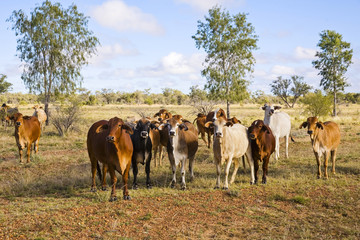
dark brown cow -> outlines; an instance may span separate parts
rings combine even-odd
[[[23,148],[27,147],[27,163],[31,162],[30,161],[30,155],[32,143],[34,143],[34,150],[36,154],[38,151],[38,145],[41,133],[40,124],[37,118],[38,117],[30,116],[24,116],[20,113],[16,113],[11,117],[14,121],[15,129],[15,137],[16,141],[19,151],[20,159],[20,163],[22,163]]]
[[[329,121],[323,123],[318,121],[318,117],[309,117],[306,122],[304,122],[300,125],[300,129],[304,127],[305,129],[307,126],[308,130],[307,132],[309,135],[311,140],[314,153],[317,161],[318,167],[318,178],[321,178],[321,158],[324,154],[324,176],[326,179],[328,178],[327,169],[329,155],[331,154],[332,164],[332,173],[335,174],[335,165],[336,155],[337,149],[340,143],[340,130],[338,126],[335,122]]]
[[[123,200],[130,200],[127,183],[128,181],[128,175],[131,164],[131,160],[133,152],[133,147],[130,136],[134,132],[129,126],[125,125],[122,119],[115,117],[108,121],[102,120],[95,123],[90,127],[87,137],[87,145],[89,157],[91,162],[92,178],[92,191],[96,191],[95,175],[97,171],[104,188],[106,171],[109,171],[111,178],[112,188],[110,201],[114,201],[117,200],[115,190],[117,180],[115,170],[121,174],[122,176],[124,186],[123,193]],[[99,162],[103,163],[104,170],[102,179]]]
[[[262,184],[266,184],[267,180],[266,178],[268,170],[268,165],[271,154],[275,151],[275,138],[272,133],[271,129],[261,120],[257,120],[252,123],[253,124],[249,127],[248,132],[250,139],[252,152],[252,156],[254,161],[255,173],[255,185],[258,180],[258,175],[257,175],[259,167],[259,161],[263,161],[263,171]]]
[[[206,119],[206,115],[200,113],[196,116],[198,117],[194,119],[193,123],[194,125],[196,120],[197,130],[198,128],[198,134],[202,135],[201,136],[201,139],[204,141],[206,146],[208,146],[208,143],[205,138],[205,133],[207,133],[209,137],[209,133],[210,135],[208,128],[205,127]]]

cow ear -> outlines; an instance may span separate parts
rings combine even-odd
[[[300,125],[299,129],[304,128],[306,128],[308,124],[307,122],[304,122]]]
[[[207,121],[209,122],[206,122],[204,126],[207,128],[211,127],[213,124],[213,122],[211,121]]]
[[[271,132],[270,128],[268,126],[264,125],[262,126],[262,130],[266,132],[268,134],[272,133]]]
[[[260,108],[263,110],[265,110],[267,108],[264,106]]]
[[[163,123],[158,126],[158,130],[163,130],[164,126],[165,128],[165,123]]]
[[[279,106],[274,106],[274,109],[277,110],[281,109],[283,107]]]
[[[233,123],[231,121],[227,121],[225,125],[228,127],[234,126],[233,125]]]
[[[103,131],[108,129],[109,125],[108,127],[108,124],[103,124],[105,125],[101,125],[96,129],[96,133],[99,133]]]
[[[124,129],[128,134],[132,135],[133,133],[133,129],[129,126],[125,124],[124,123],[121,127],[123,131]]]
[[[187,125],[183,123],[179,125],[179,127],[181,130],[184,129],[184,131],[187,131],[188,129]]]
[[[323,131],[323,126],[321,122],[317,122],[316,125],[316,127],[322,129]]]
[[[150,123],[150,129],[158,129],[158,128],[154,123]]]

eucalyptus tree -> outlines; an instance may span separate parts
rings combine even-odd
[[[239,13],[231,16],[228,11],[220,9],[222,7],[215,6],[208,11],[209,15],[205,17],[205,22],[198,20],[198,29],[196,33],[192,38],[194,39],[198,49],[203,48],[207,55],[205,61],[204,68],[201,73],[207,80],[205,88],[209,90],[209,96],[214,99],[226,100],[227,106],[227,116],[230,117],[230,105],[231,101],[241,101],[249,95],[247,89],[249,81],[245,79],[246,75],[253,72],[253,68],[255,61],[252,51],[257,49],[257,45],[258,37],[255,33],[254,27],[246,19],[247,15]]]
[[[17,46],[18,56],[24,64],[23,72],[21,77],[26,87],[33,93],[39,93],[44,95],[45,110],[48,115],[48,105],[52,96],[57,93],[69,93],[73,92],[78,84],[82,82],[82,78],[80,72],[82,66],[88,64],[88,60],[96,51],[99,41],[88,28],[88,18],[83,13],[79,12],[77,7],[74,3],[65,10],[58,2],[53,4],[47,0],[35,7],[28,17],[23,10],[14,11],[7,21],[12,22],[12,29],[17,37]]]
[[[313,66],[321,72],[317,73],[322,77],[320,84],[323,88],[325,90],[333,94],[333,116],[337,115],[336,105],[337,103],[337,93],[343,91],[345,87],[350,86],[350,85],[347,81],[345,74],[352,61],[353,50],[350,47],[350,43],[343,41],[342,35],[334,31],[329,30],[325,30],[320,33],[321,39],[317,45],[320,49],[320,51],[317,51],[315,56],[319,58],[312,62]]]
[[[5,93],[11,89],[12,84],[4,80],[8,77],[6,75],[2,74],[0,74],[0,94]]]

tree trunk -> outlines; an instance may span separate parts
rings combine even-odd
[[[333,116],[336,117],[337,116],[336,105],[336,91],[334,91],[334,97],[333,102],[334,100],[333,105]]]
[[[47,127],[49,124],[49,116],[50,118],[49,109],[49,103],[50,97],[51,96],[47,95],[45,97],[45,108],[44,110],[47,116],[46,125]]]
[[[228,99],[227,101],[227,117],[229,120],[230,116],[230,103]]]

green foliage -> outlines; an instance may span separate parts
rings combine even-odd
[[[200,89],[198,85],[195,85],[190,87],[190,93],[188,95],[192,103],[200,102],[203,101],[207,100],[207,92],[204,90]]]
[[[67,9],[63,9],[59,2],[52,4],[51,1],[46,0],[39,6],[35,7],[28,17],[23,10],[14,11],[7,21],[14,23],[12,29],[15,31],[15,35],[18,36],[17,45],[18,56],[25,65],[21,78],[22,78],[26,86],[32,92],[36,92],[43,93],[45,97],[45,110],[48,114],[48,105],[51,95],[57,92],[62,93],[72,93],[78,83],[82,81],[80,71],[82,66],[87,64],[90,56],[95,53],[99,41],[88,28],[88,18],[78,11],[77,6],[73,4]]]
[[[315,55],[318,59],[312,62],[313,66],[320,71],[318,75],[321,75],[322,78],[320,84],[324,90],[328,91],[333,94],[334,98],[333,110],[333,114],[335,117],[337,113],[336,110],[337,92],[345,91],[344,90],[345,87],[349,86],[346,79],[345,74],[352,61],[353,50],[349,48],[351,44],[342,40],[342,35],[334,31],[326,30],[320,33],[321,38],[317,46],[321,48]]]
[[[245,78],[246,74],[253,71],[255,60],[252,53],[257,47],[258,36],[254,34],[254,27],[246,21],[246,14],[238,14],[231,16],[228,11],[223,11],[220,7],[216,6],[209,10],[209,16],[205,16],[205,22],[198,21],[198,29],[196,34],[192,37],[195,41],[197,49],[203,48],[207,54],[205,61],[206,68],[202,70],[202,75],[206,77],[207,81],[205,88],[209,90],[210,97],[227,101],[227,113],[229,118],[229,105],[231,101],[240,101],[248,97],[247,87],[249,83]]]
[[[315,91],[315,93],[309,93],[302,99],[302,103],[305,105],[305,112],[310,115],[320,117],[329,115],[331,112],[332,101],[331,100],[331,96],[324,96],[321,91],[317,90],[319,91]]]
[[[313,88],[303,81],[304,78],[296,75],[292,75],[290,79],[284,79],[280,75],[277,80],[274,80],[271,85],[270,83],[271,88],[271,92],[276,96],[280,97],[288,107],[293,108],[297,100],[302,96],[303,96],[310,91],[309,90]]]
[[[12,84],[4,80],[8,77],[6,75],[2,74],[0,74],[0,94],[8,92],[10,89],[11,91],[11,88]]]

